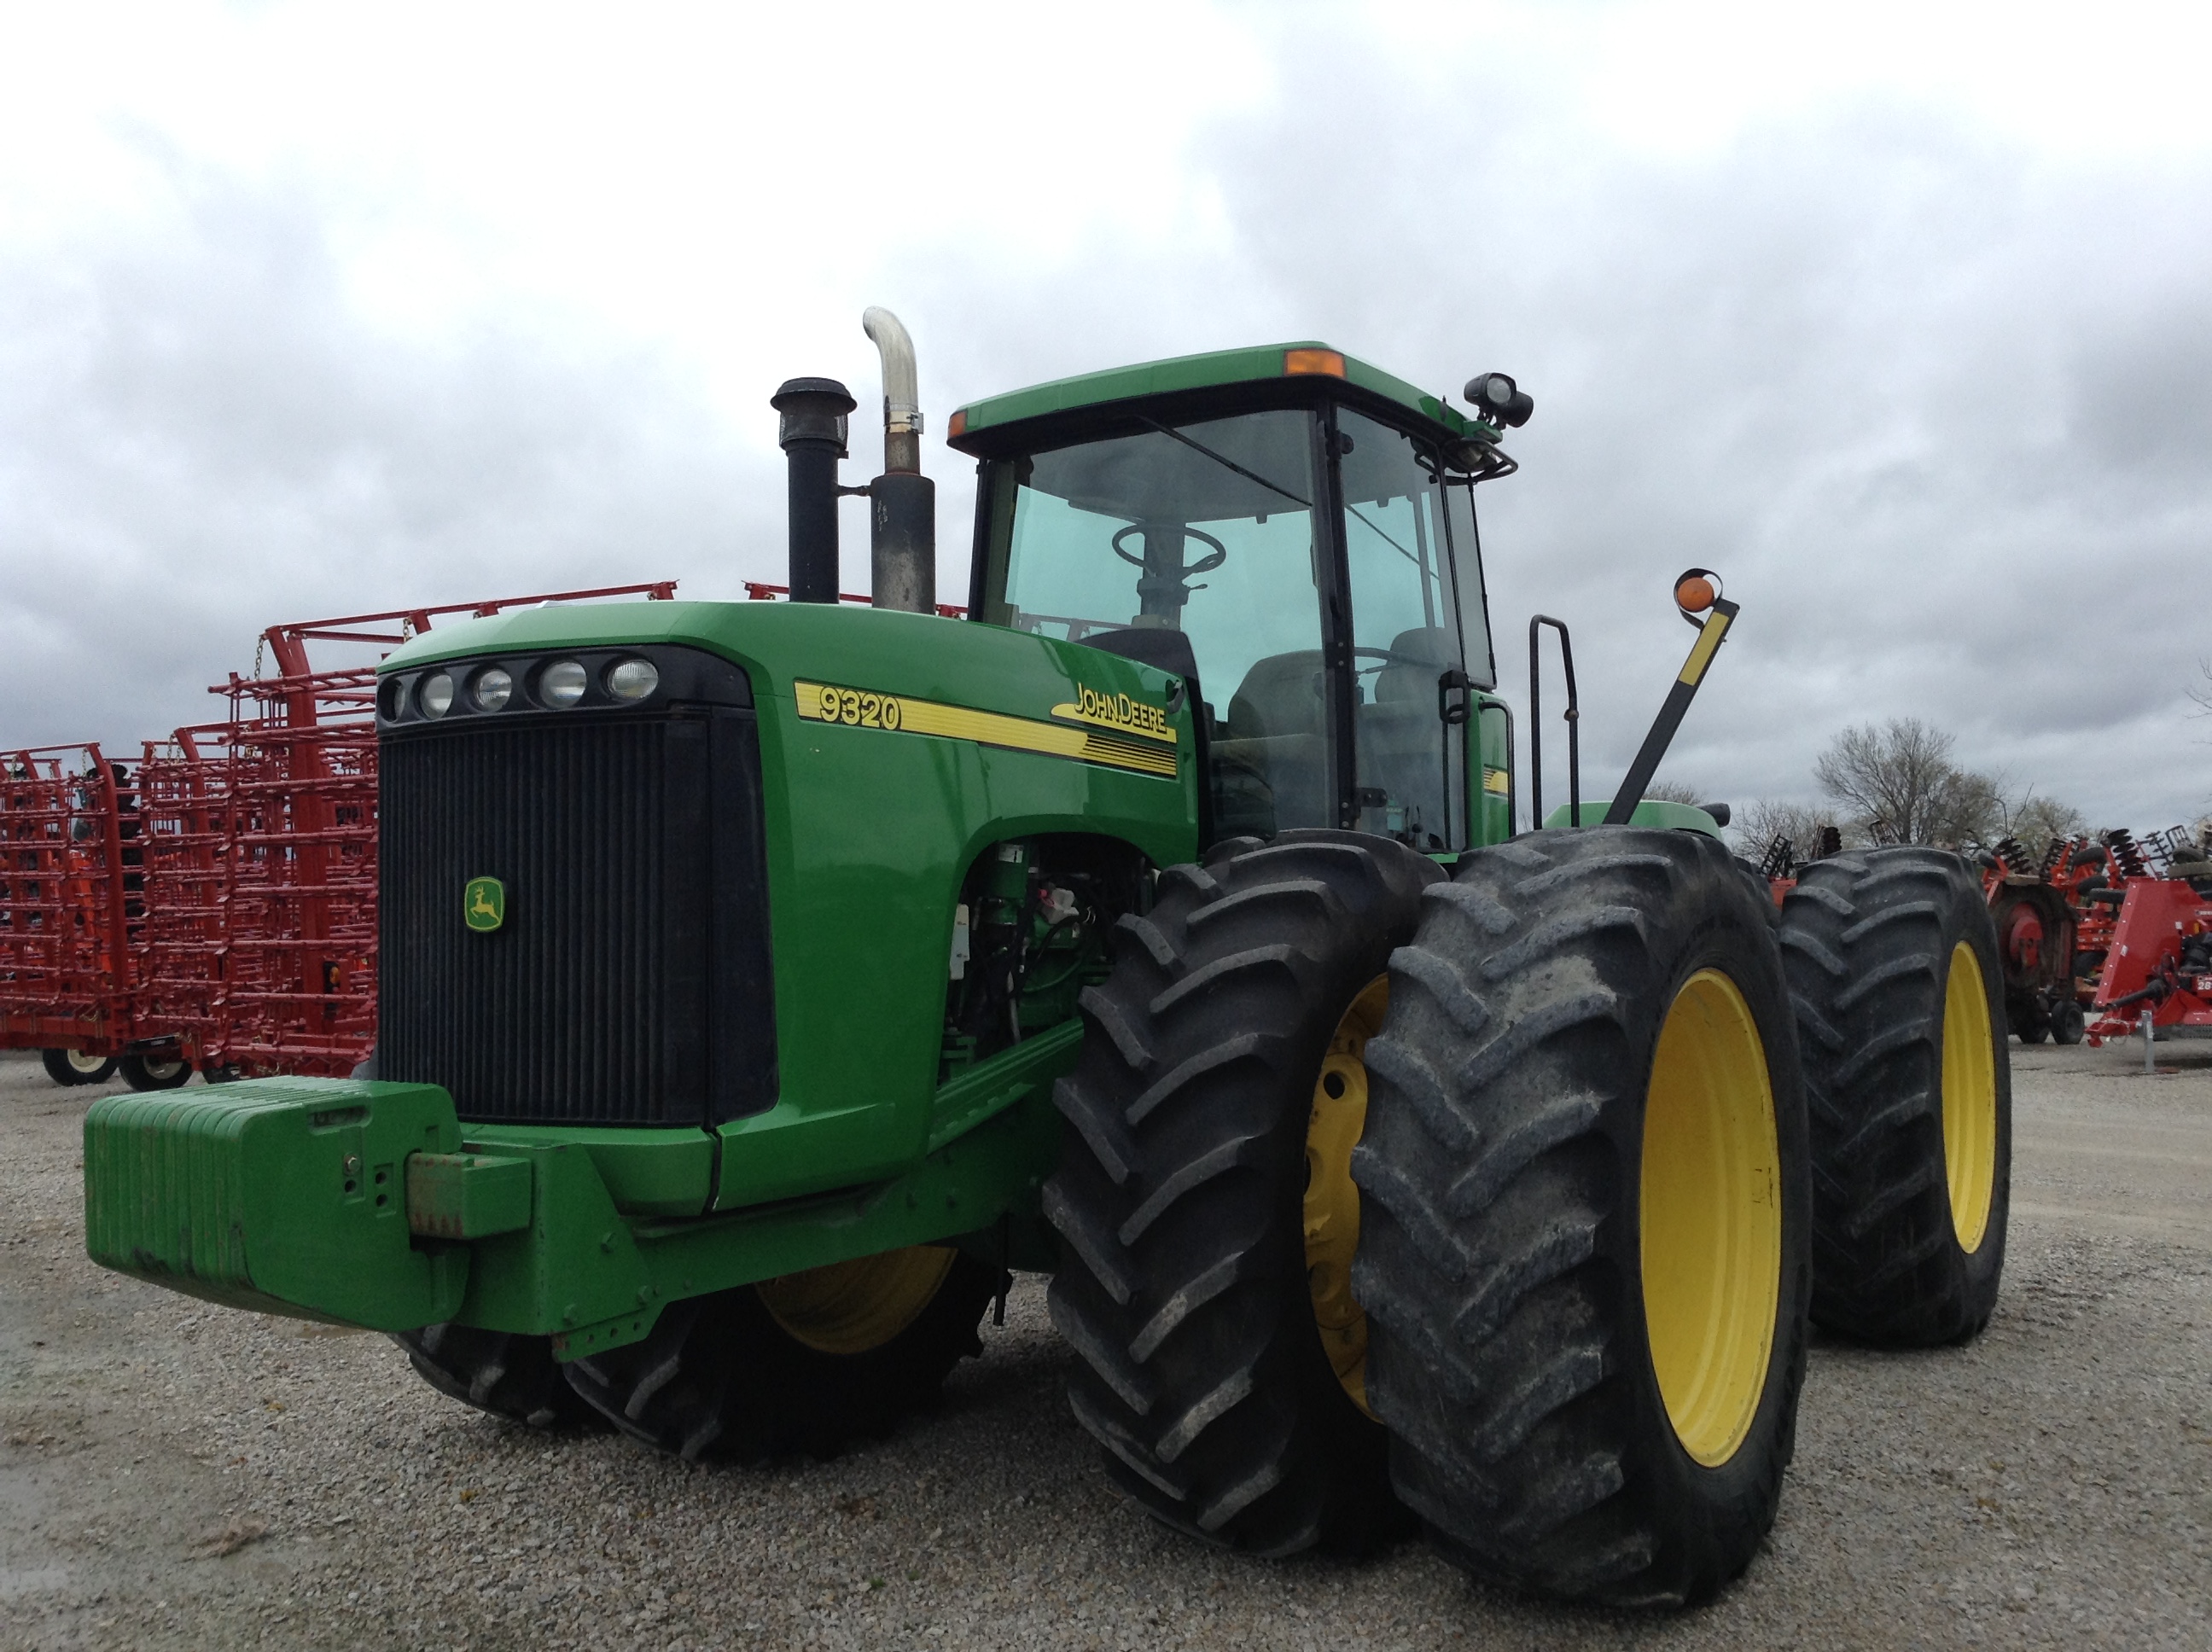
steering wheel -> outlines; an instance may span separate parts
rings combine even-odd
[[[1196,562],[1185,564],[1177,571],[1185,575],[1207,572],[1218,568],[1226,558],[1226,549],[1220,541],[1209,534],[1181,524],[1139,522],[1131,524],[1118,531],[1112,538],[1111,546],[1115,554],[1123,560],[1140,568],[1146,567],[1145,559],[1123,549],[1123,541],[1130,536],[1155,527],[1166,526],[1179,527],[1187,538],[1197,539],[1212,547],[1212,555]]]

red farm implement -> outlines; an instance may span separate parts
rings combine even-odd
[[[2090,1005],[2089,1042],[2098,1044],[2139,1031],[2147,1019],[2154,1033],[2169,1030],[2212,1036],[2212,854],[2176,827],[2137,844],[2124,833],[2106,834],[2104,877],[2088,896],[2105,913],[2094,938],[2103,955]]]
[[[1984,888],[1996,927],[2003,970],[2006,1011],[2010,1030],[2026,1043],[2040,1043],[2047,1037],[2066,1045],[2081,1041],[2085,1023],[2075,986],[2077,917],[2065,894],[2051,881],[2050,870],[2059,846],[2055,841],[2037,858],[2014,838],[2006,836],[1982,855]]]
[[[104,1080],[123,1061],[133,1083],[183,1072],[173,1030],[145,1026],[134,1017],[139,938],[143,921],[141,817],[127,769],[106,759],[97,744],[27,749],[0,755],[0,1047],[40,1049],[50,1075],[64,1084]]]
[[[0,752],[0,1048],[39,1048],[58,1083],[98,1082],[117,1069],[138,1089],[182,1084],[196,1065],[216,1076],[243,1072],[343,1075],[374,1041],[377,933],[375,659],[441,618],[544,604],[624,597],[670,600],[676,583],[664,581],[358,615],[269,628],[253,671],[212,689],[228,701],[228,716],[148,744],[137,776],[88,744]],[[332,647],[351,649],[355,664],[311,659]]]

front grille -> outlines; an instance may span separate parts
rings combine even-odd
[[[677,712],[473,720],[448,728],[386,734],[380,755],[382,865],[378,1077],[445,1085],[465,1121],[586,1125],[708,1125],[772,1104],[775,1076],[757,738],[751,712],[704,705]],[[464,890],[479,878],[497,878],[506,892],[503,921],[487,933],[464,922]]]

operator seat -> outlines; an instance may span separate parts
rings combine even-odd
[[[1389,658],[1374,676],[1373,699],[1356,710],[1361,786],[1380,787],[1404,820],[1406,834],[1417,847],[1428,850],[1447,847],[1441,834],[1464,812],[1464,802],[1455,804],[1447,793],[1455,769],[1449,754],[1455,732],[1439,717],[1439,676],[1455,664],[1452,633],[1441,627],[1419,627],[1400,632],[1389,644]]]
[[[1254,662],[1229,701],[1229,715],[1213,743],[1216,768],[1215,820],[1218,834],[1267,836],[1296,827],[1325,827],[1333,823],[1327,758],[1325,674],[1321,651],[1302,650],[1263,657]]]

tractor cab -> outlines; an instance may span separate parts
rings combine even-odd
[[[970,613],[986,623],[1098,647],[1167,669],[1188,680],[1208,768],[1208,840],[1310,827],[1354,827],[1437,854],[1473,844],[1467,764],[1474,693],[1495,684],[1472,486],[1513,468],[1497,446],[1501,431],[1324,345],[1298,344],[1194,356],[1048,385],[968,406],[953,417],[951,442],[981,460]]]

